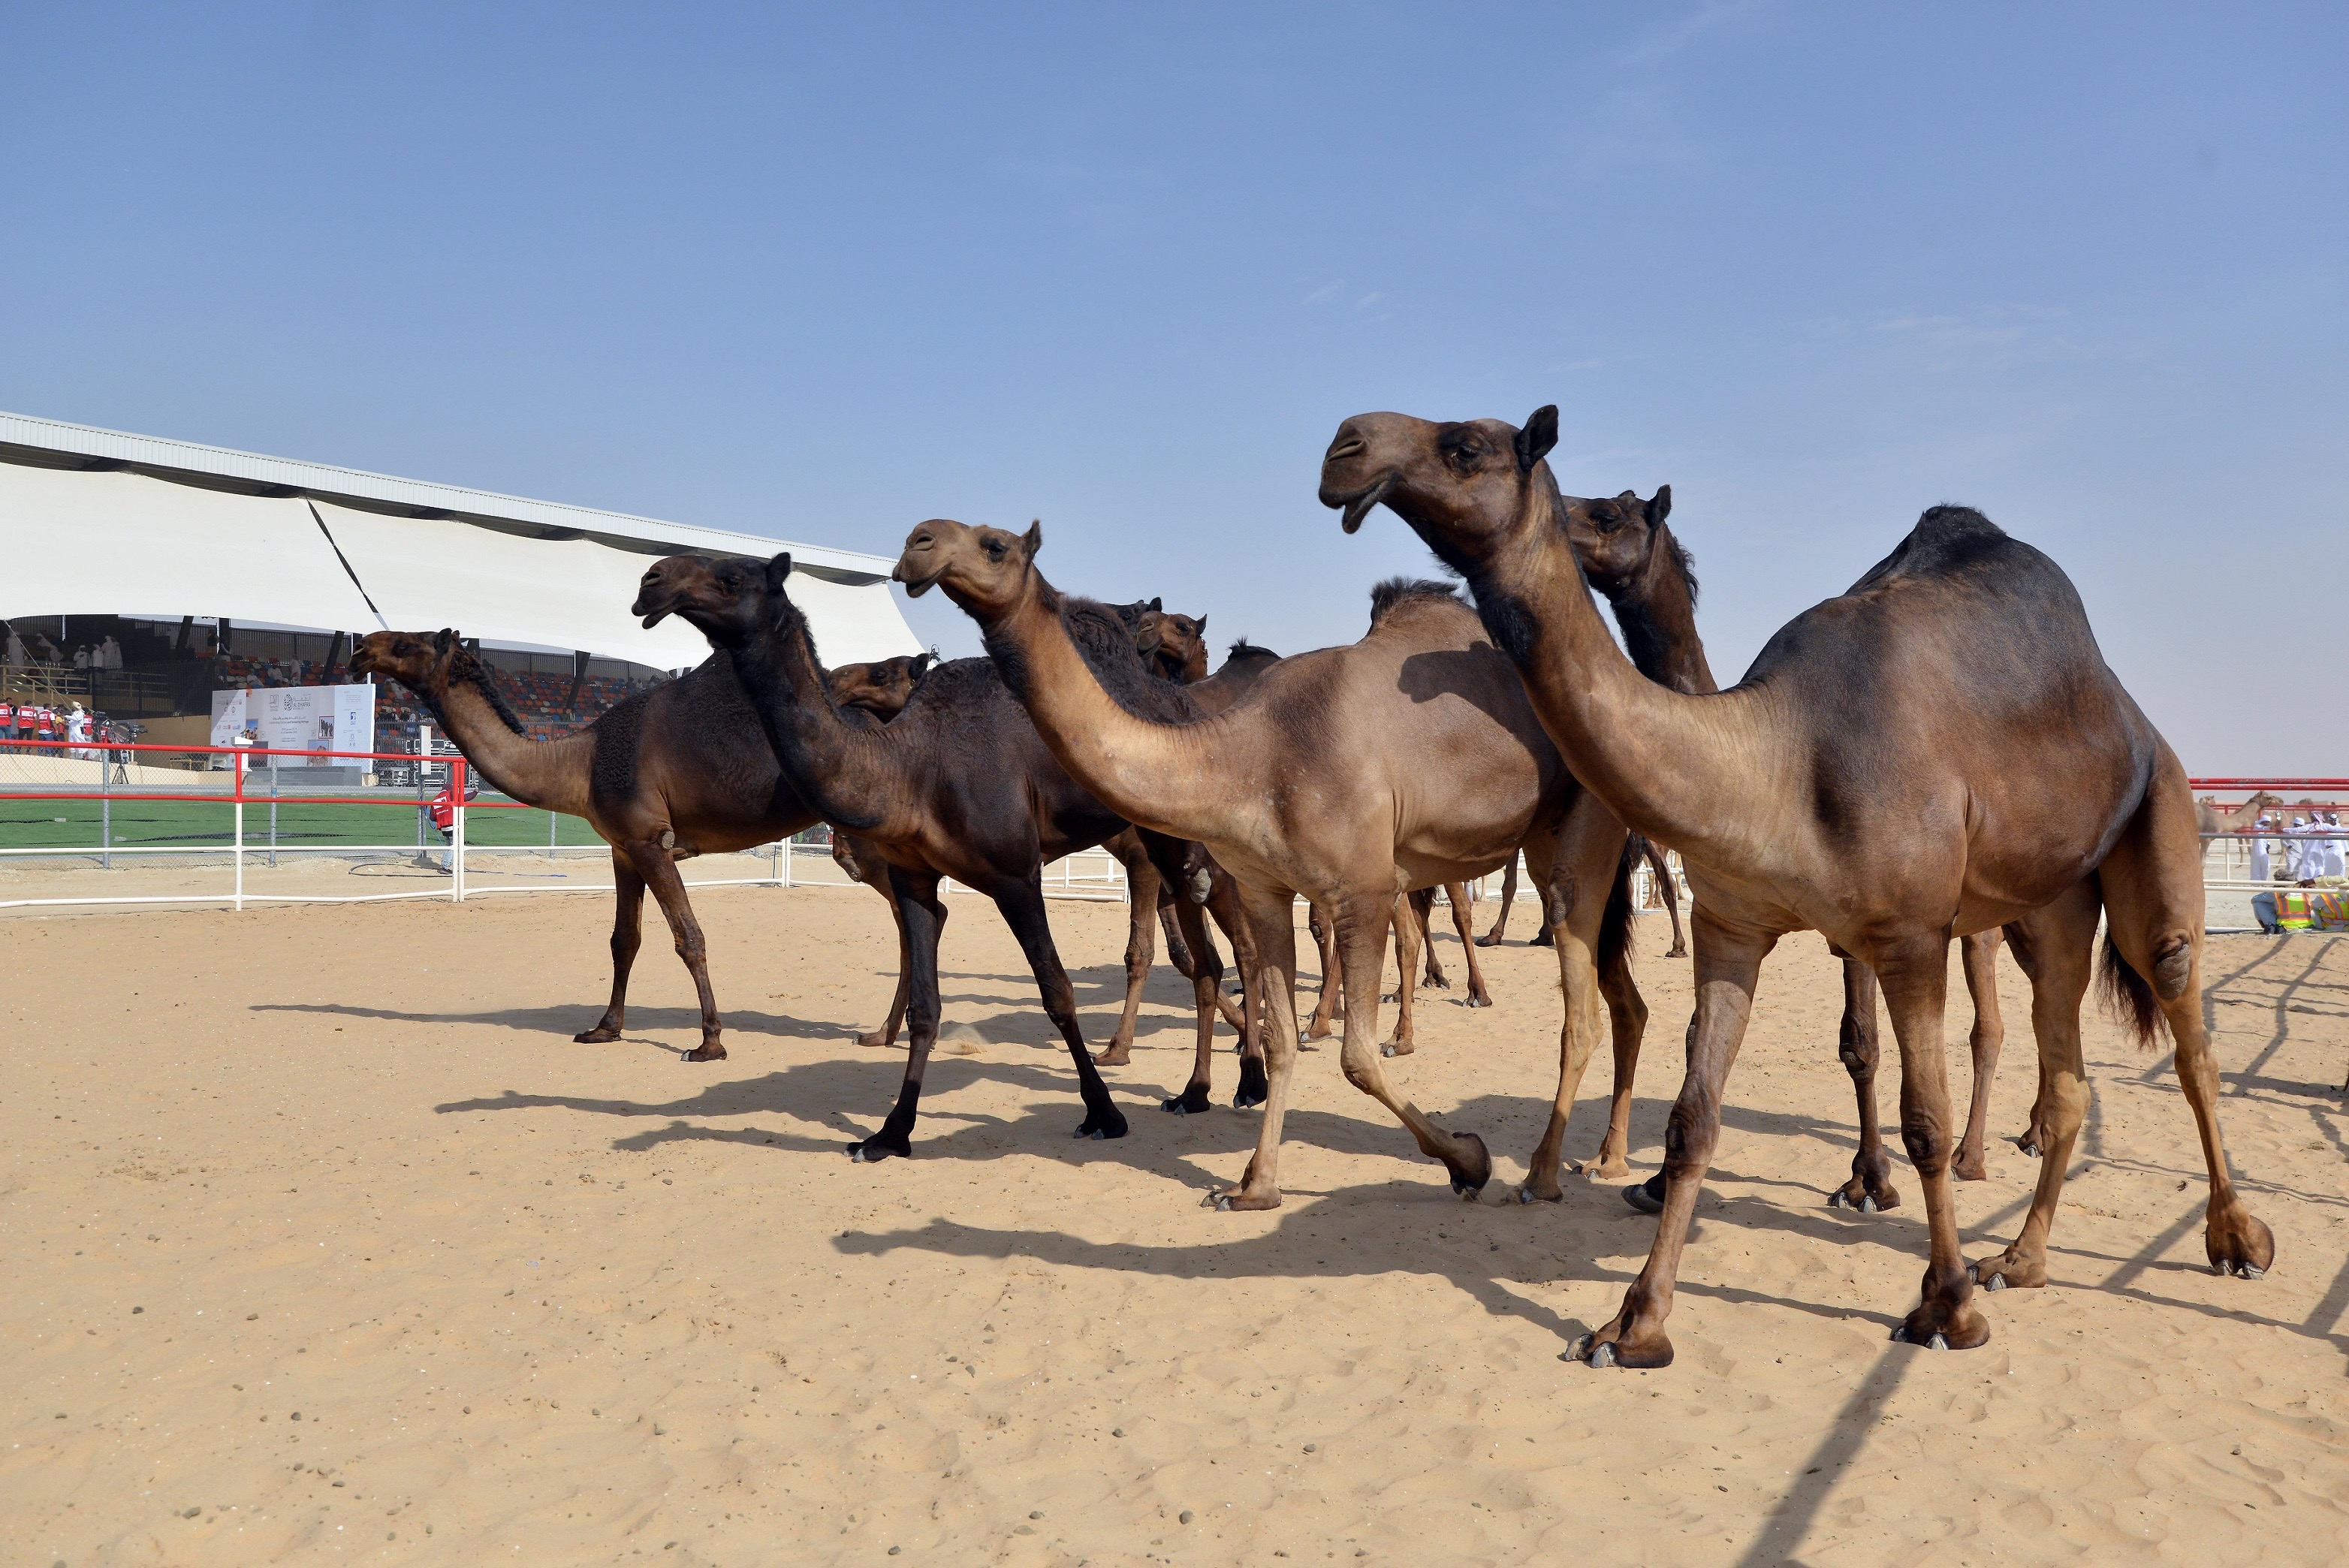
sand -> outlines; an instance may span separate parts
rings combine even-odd
[[[1989,1346],[1940,1355],[1886,1341],[1921,1271],[1920,1197],[1884,1215],[1826,1209],[1855,1142],[1851,1096],[1833,1055],[1836,975],[1816,936],[1790,938],[1769,966],[1671,1326],[1680,1360],[1665,1371],[1599,1373],[1558,1359],[1569,1336],[1610,1315],[1653,1231],[1609,1189],[1575,1183],[1560,1206],[1506,1202],[1546,1109],[1555,1061],[1555,963],[1515,943],[1488,955],[1495,1007],[1424,1006],[1419,1053],[1391,1067],[1411,1098],[1492,1142],[1503,1178],[1466,1206],[1324,1049],[1301,1057],[1280,1212],[1219,1215],[1198,1204],[1247,1162],[1253,1114],[1162,1115],[1189,1061],[1185,988],[1161,969],[1133,1066],[1109,1072],[1133,1130],[1122,1142],[1077,1142],[1071,1075],[993,911],[958,896],[943,960],[952,1050],[935,1064],[916,1160],[853,1166],[839,1150],[892,1099],[901,1061],[849,1038],[881,1017],[894,977],[885,911],[864,891],[728,889],[700,897],[732,1057],[693,1067],[691,990],[655,925],[623,1041],[574,1046],[606,990],[604,902],[549,898],[11,918],[5,1107],[0,1558],[11,1563],[2339,1563],[2349,1557],[2349,1208],[2340,1082],[2349,1064],[2349,947],[2322,938],[2215,940],[2209,963],[2229,1134],[2248,1198],[2277,1233],[2279,1267],[2256,1284],[2211,1276],[2201,1257],[2202,1167],[2175,1078],[2098,1018],[2087,1034],[2097,1098],[2043,1290],[1985,1296]],[[1634,1115],[1635,1167],[1653,1169],[1691,992],[1656,919],[1640,929],[1652,1066]],[[1056,902],[1053,920],[1096,1039],[1114,1022],[1123,911]],[[1958,1205],[1975,1254],[2011,1236],[2036,1168],[2002,1141]],[[2024,985],[2002,959],[2011,1041],[1992,1127],[2020,1130],[2033,1088]],[[1587,1084],[1568,1147],[1597,1145],[1604,1068]],[[1962,1000],[1951,1022],[1952,1087],[1964,1094]]]

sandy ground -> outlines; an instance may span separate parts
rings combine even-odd
[[[1822,1206],[1847,1166],[1856,1119],[1832,1047],[1836,979],[1816,937],[1790,939],[1769,967],[1671,1326],[1680,1360],[1658,1373],[1597,1373],[1558,1358],[1570,1334],[1609,1316],[1652,1232],[1611,1190],[1575,1185],[1563,1205],[1464,1204],[1323,1049],[1301,1058],[1281,1212],[1226,1216],[1198,1203],[1246,1163],[1254,1116],[1166,1117],[1152,1108],[1188,1064],[1184,988],[1162,968],[1133,1066],[1110,1073],[1133,1129],[1122,1142],[1075,1142],[1072,1083],[999,920],[966,896],[946,937],[948,1027],[912,1161],[853,1166],[839,1150],[890,1102],[900,1060],[847,1037],[879,1018],[893,982],[886,913],[869,892],[736,889],[702,896],[732,1058],[694,1068],[691,992],[656,930],[625,1040],[577,1047],[607,983],[602,902],[566,898],[11,919],[3,1189],[0,1558],[9,1563],[2339,1563],[2349,1557],[2349,1219],[2340,1085],[2349,1055],[2349,946],[2318,938],[2218,940],[2209,967],[2233,1156],[2281,1253],[2263,1282],[2213,1278],[2200,1255],[2201,1165],[2173,1076],[2094,1023],[2096,1107],[2056,1234],[2053,1288],[1982,1297],[1994,1338],[1979,1352],[1942,1355],[1886,1342],[1922,1267],[1920,1204],[1863,1216]],[[1555,1066],[1555,964],[1516,944],[1489,955],[1495,1008],[1424,1007],[1419,1054],[1392,1066],[1408,1095],[1491,1142],[1512,1181],[1537,1133]],[[1640,933],[1652,1022],[1634,1162],[1652,1169],[1691,994],[1653,919]],[[1112,1023],[1123,916],[1115,906],[1055,903],[1052,914],[1095,1038]],[[1971,1252],[2011,1235],[2035,1166],[1997,1143],[1991,1180],[1959,1189]],[[2019,1130],[2033,1088],[2023,985],[2002,960],[2011,1043],[1992,1129]],[[1596,1146],[1603,1069],[1587,1085],[1569,1147]]]

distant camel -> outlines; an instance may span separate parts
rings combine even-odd
[[[1651,869],[1663,908],[1669,913],[1674,939],[1665,956],[1670,959],[1686,958],[1688,953],[1678,905],[1677,884],[1662,851],[1641,840],[1637,858],[1644,860]],[[1485,935],[1475,938],[1475,945],[1489,948],[1501,944],[1517,888],[1517,861],[1513,859],[1506,867],[1495,920]],[[1547,946],[1551,939],[1547,926],[1539,926],[1526,945]]]
[[[1496,420],[1438,424],[1394,414],[1359,415],[1342,423],[1326,455],[1319,493],[1352,530],[1382,501],[1473,584],[1480,612],[1584,786],[1635,831],[1679,851],[1694,891],[1697,999],[1685,1083],[1669,1120],[1666,1199],[1653,1251],[1615,1318],[1574,1346],[1595,1366],[1662,1367],[1673,1357],[1665,1329],[1682,1245],[1717,1140],[1726,1077],[1744,1031],[1761,962],[1784,933],[1810,927],[1868,964],[1883,985],[1902,1055],[1901,1137],[1923,1182],[1930,1249],[1920,1304],[1894,1332],[1896,1340],[1967,1349],[1990,1337],[1971,1289],[2044,1284],[2046,1237],[2087,1102],[2077,1020],[2103,914],[2107,982],[2147,1045],[2166,1022],[2209,1166],[2206,1251],[2218,1270],[2255,1278],[2273,1263],[2273,1237],[2234,1192],[2217,1120],[2218,1074],[2199,1011],[2204,889],[2185,769],[2104,664],[2075,591],[2054,562],[1966,508],[1937,507],[1854,587],[1782,628],[1733,691],[1692,696],[1646,680],[1623,655],[1590,601],[1546,455],[1557,439],[1556,408],[1544,407],[1521,430]],[[2002,925],[2033,982],[2048,1142],[2030,1215],[2013,1246],[1969,1267],[1959,1248],[1942,1033],[1949,941]]]
[[[361,637],[353,654],[352,671],[396,678],[415,692],[465,758],[492,787],[528,805],[583,817],[611,847],[616,894],[611,997],[601,1020],[574,1038],[580,1043],[611,1042],[624,1031],[627,981],[640,944],[641,903],[649,885],[696,986],[701,1010],[702,1041],[683,1058],[698,1062],[727,1057],[706,962],[707,946],[675,863],[697,854],[730,852],[787,839],[814,825],[818,817],[781,780],[728,658],[716,656],[681,677],[625,698],[582,730],[544,742],[533,741],[492,684],[486,667],[453,629],[431,633],[382,631]],[[884,666],[854,666],[849,699],[885,707],[900,679],[909,687],[928,663],[926,655]]]
[[[2195,800],[2198,832],[2204,837],[2237,832],[2254,825],[2262,810],[2284,803],[2277,797],[2261,790],[2254,794],[2244,803],[2231,808],[2222,807],[2214,797],[2200,797]]]

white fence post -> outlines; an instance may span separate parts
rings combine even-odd
[[[243,901],[243,790],[246,756],[240,748],[233,755],[233,859],[234,871],[233,908],[241,913]]]
[[[450,778],[453,799],[451,851],[452,902],[464,902],[466,822],[465,792],[465,760],[460,757],[450,760]]]

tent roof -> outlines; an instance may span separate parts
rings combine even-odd
[[[647,633],[626,613],[642,570],[658,556],[688,552],[765,556],[787,548],[794,557],[793,597],[805,608],[823,657],[834,663],[877,659],[920,650],[887,588],[888,558],[570,506],[0,413],[0,617],[38,614],[165,613],[328,629],[372,629],[369,597],[389,625],[418,631],[449,625],[490,642],[578,650],[662,668],[698,664],[709,650],[697,633],[674,618]]]

